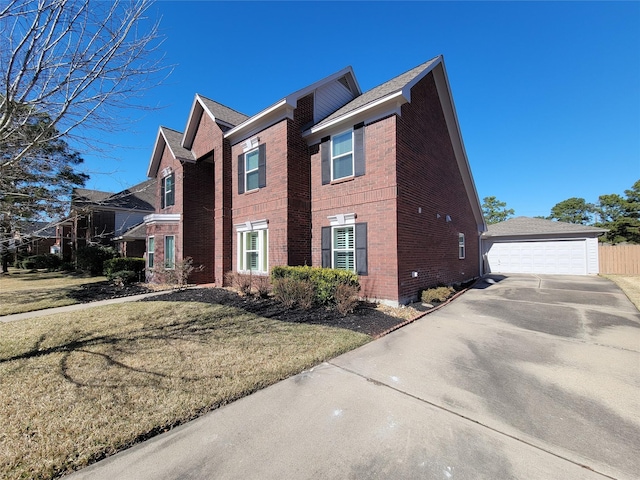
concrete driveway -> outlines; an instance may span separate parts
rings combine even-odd
[[[383,479],[569,479],[638,478],[640,470],[640,313],[611,281],[595,277],[509,276],[494,284],[482,283],[442,309],[379,340],[234,403],[75,474],[74,479],[202,479]]]

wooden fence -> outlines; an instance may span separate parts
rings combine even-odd
[[[599,272],[602,274],[640,274],[640,245],[599,245]]]

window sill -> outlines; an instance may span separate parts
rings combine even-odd
[[[346,177],[335,180],[330,181],[330,185],[334,185],[343,183],[347,182],[352,181],[355,179],[355,176],[349,176],[351,177]]]
[[[245,275],[265,276],[265,277],[269,275],[269,273],[264,271],[255,271],[239,270],[237,273]]]
[[[261,188],[257,188],[247,191],[244,192],[243,195],[248,195],[253,194],[261,190],[259,189]]]

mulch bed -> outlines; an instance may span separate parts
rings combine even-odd
[[[242,296],[235,292],[224,288],[190,288],[182,290],[177,290],[160,296],[147,298],[141,301],[165,301],[200,302],[225,305],[242,309],[260,316],[288,322],[318,324],[348,329],[367,334],[373,337],[378,337],[403,325],[420,316],[425,309],[419,304],[407,307],[394,308],[367,302],[359,302],[354,312],[343,316],[339,312],[322,307],[316,307],[306,310],[296,308],[287,309],[271,298],[263,298],[251,296]],[[117,286],[112,282],[104,281],[82,286],[69,293],[71,297],[83,303],[148,293],[156,290],[140,284]]]
[[[186,301],[219,304],[242,309],[260,316],[288,322],[317,324],[333,326],[363,333],[376,337],[405,323],[420,314],[418,310],[407,308],[393,309],[366,302],[360,302],[354,312],[345,316],[336,311],[327,309],[323,307],[316,307],[308,310],[296,309],[287,309],[272,299],[249,296],[242,296],[235,292],[222,288],[190,288],[155,297],[148,298],[141,301]],[[400,317],[389,313],[402,314]]]
[[[86,303],[141,294],[153,292],[153,290],[141,284],[135,284],[119,286],[110,281],[104,281],[82,285],[68,293],[68,296],[82,303]]]

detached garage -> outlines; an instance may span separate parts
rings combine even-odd
[[[598,273],[598,237],[607,231],[600,228],[528,217],[518,217],[488,226],[488,231],[482,234],[484,273],[519,273],[585,275]]]

